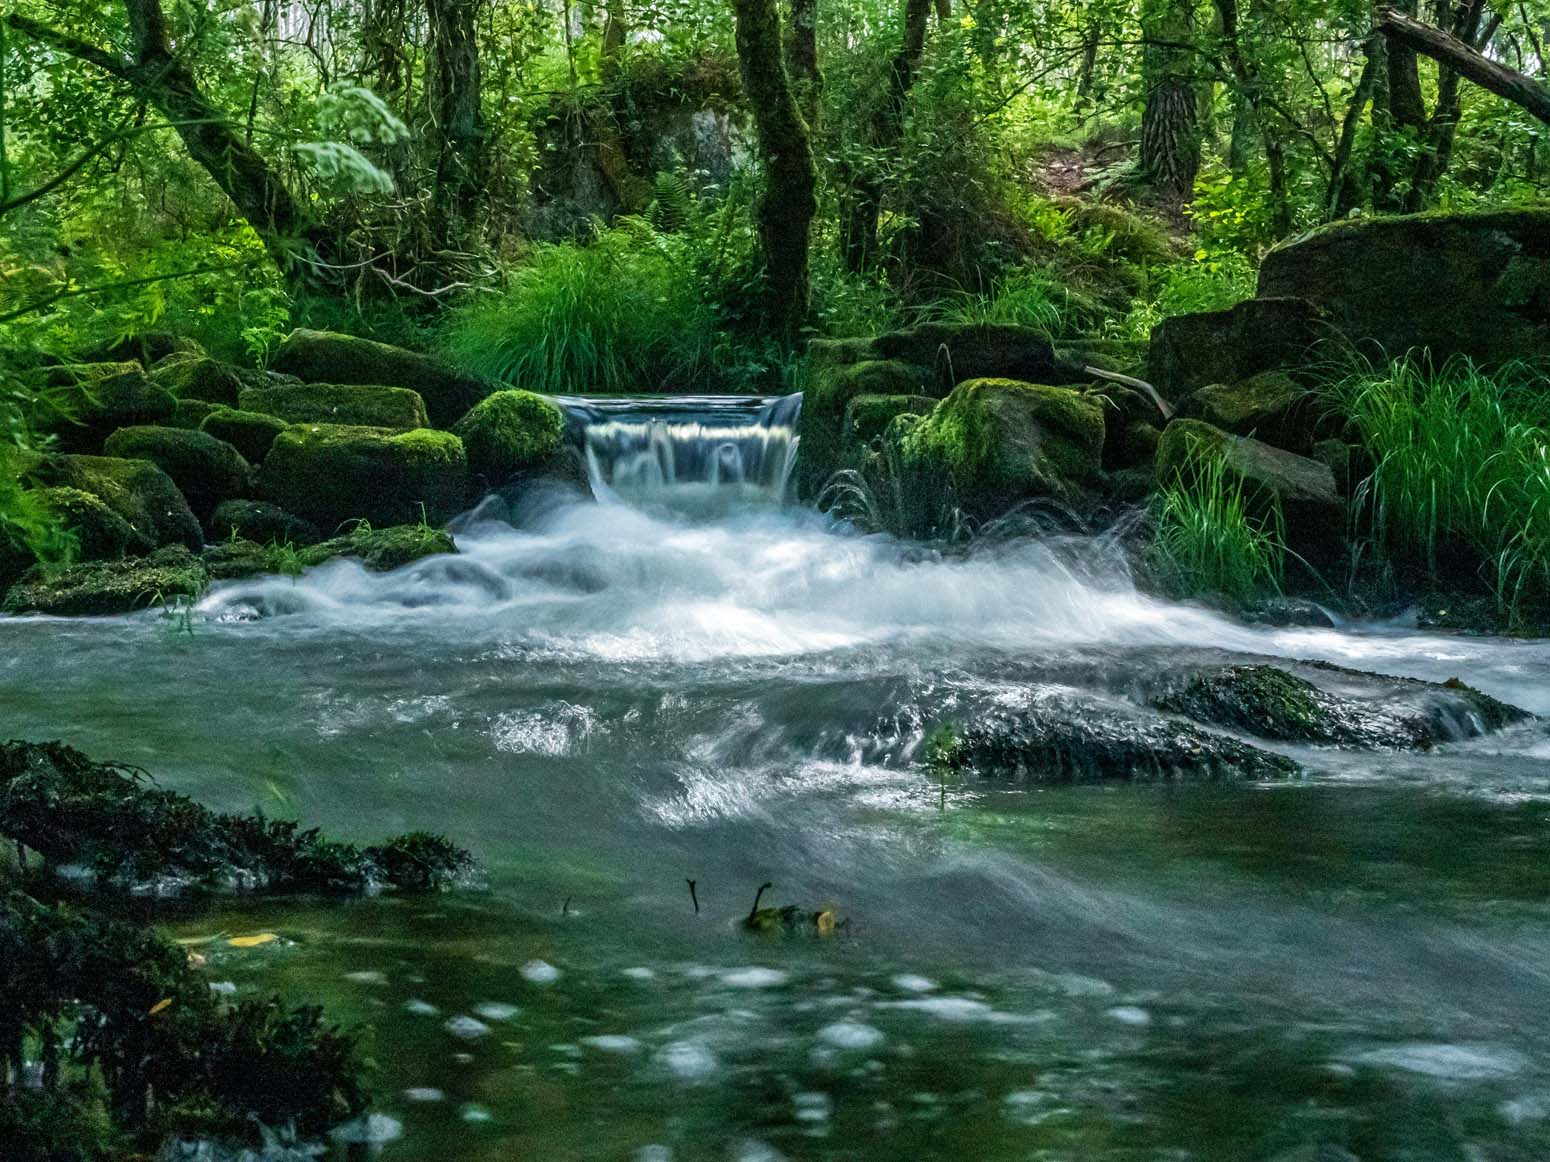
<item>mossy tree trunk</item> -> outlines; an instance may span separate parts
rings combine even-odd
[[[431,221],[434,246],[445,251],[465,249],[471,242],[477,210],[485,183],[484,148],[485,135],[481,111],[481,81],[476,22],[480,0],[427,0],[429,39],[427,94],[436,150],[436,166]]]
[[[1145,94],[1140,161],[1149,180],[1159,191],[1182,200],[1191,194],[1200,163],[1201,149],[1199,110],[1196,10],[1195,0],[1144,0],[1141,13],[1143,45],[1142,77]]]
[[[817,128],[822,85],[817,46],[817,0],[790,0],[790,24],[787,30],[786,57],[788,71],[799,110],[811,131]]]
[[[779,11],[774,0],[733,0],[738,57],[744,88],[754,115],[760,156],[766,171],[766,186],[758,210],[760,234],[767,270],[770,321],[773,329],[788,342],[794,342],[807,315],[810,290],[808,252],[812,219],[816,211],[816,171],[807,126],[799,111],[785,62]]]

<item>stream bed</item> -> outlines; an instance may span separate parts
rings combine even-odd
[[[1310,773],[1282,783],[1048,786],[934,779],[919,752],[933,722],[1045,688],[1123,700],[1129,682],[1190,659],[1315,658],[1385,674],[1466,681],[1529,710],[1550,715],[1550,644],[1434,636],[1398,626],[1263,630],[1137,594],[1102,540],[1013,541],[946,555],[836,526],[815,512],[754,505],[718,514],[558,500],[527,504],[514,522],[464,518],[459,553],[377,575],[340,560],[303,575],[219,585],[190,619],[0,620],[0,688],[10,737],[64,739],[95,757],[135,763],[211,807],[298,817],[352,841],[428,828],[473,848],[489,875],[484,891],[338,902],[225,899],[157,914],[177,937],[271,931],[281,939],[250,949],[209,944],[206,971],[220,990],[317,1002],[362,1034],[381,1110],[402,1130],[382,1151],[388,1160],[635,1159],[641,1162],[786,1159],[1526,1161],[1550,1156],[1550,742],[1539,723],[1417,755],[1285,747]],[[736,925],[766,880],[766,902],[834,910],[846,922],[833,936],[752,937]]]

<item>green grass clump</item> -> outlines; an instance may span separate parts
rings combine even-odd
[[[1222,455],[1197,447],[1192,449],[1177,473],[1158,492],[1154,501],[1155,535],[1152,548],[1165,576],[1180,596],[1213,592],[1241,602],[1263,593],[1281,591],[1286,559],[1284,516],[1276,498],[1253,495],[1242,477],[1231,469]]]
[[[1370,511],[1374,541],[1398,564],[1423,570],[1432,581],[1452,581],[1460,563],[1476,569],[1495,595],[1501,612],[1515,623],[1550,587],[1550,377],[1523,364],[1510,364],[1491,374],[1462,357],[1434,369],[1426,359],[1406,356],[1385,366],[1365,368],[1333,383],[1329,390],[1374,467],[1357,494]]]
[[[479,297],[454,310],[444,335],[448,353],[468,368],[527,390],[543,393],[650,391],[710,382],[732,358],[731,343],[720,328],[717,313],[700,292],[683,237],[658,231],[642,221],[629,221],[610,229],[600,229],[588,245],[539,245],[528,262],[510,274],[500,292]]]

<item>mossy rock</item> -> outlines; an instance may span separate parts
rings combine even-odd
[[[938,728],[928,740],[927,757],[932,767],[945,773],[970,773],[983,777],[1039,783],[1194,781],[1280,779],[1300,774],[1301,766],[1290,758],[1188,724],[1154,715],[1132,714],[1109,705],[1054,699],[1020,712],[990,712],[969,723],[953,723]]]
[[[418,393],[410,389],[375,385],[301,383],[242,388],[238,402],[242,411],[271,415],[292,423],[322,423],[384,428],[401,431],[427,427],[429,423],[424,402]]]
[[[96,496],[133,529],[137,539],[128,546],[131,552],[147,551],[158,546],[177,544],[196,550],[204,544],[202,526],[175,483],[161,468],[146,460],[93,456],[52,454],[35,458],[23,471],[24,482],[36,487],[68,487]]]
[[[188,430],[201,430],[203,422],[209,415],[220,409],[221,405],[209,403],[201,400],[187,399],[179,399],[172,417],[163,426]]]
[[[219,541],[234,537],[264,544],[271,543],[305,545],[322,540],[322,534],[316,526],[272,504],[250,499],[230,499],[217,506],[209,522],[209,529],[212,539]]]
[[[158,603],[169,604],[180,598],[195,599],[205,591],[209,574],[198,558],[181,546],[168,546],[146,557],[84,563],[54,572],[35,566],[8,590],[2,608],[9,613],[38,613],[59,616],[102,616],[132,612]]]
[[[36,412],[35,426],[42,433],[54,436],[59,449],[69,452],[98,452],[109,433],[126,426],[161,424],[174,417],[177,401],[169,392],[151,382],[137,364],[100,364],[50,368],[43,376],[48,386],[47,405]]]
[[[71,487],[55,487],[37,490],[51,511],[59,517],[76,540],[77,560],[88,561],[118,559],[132,549],[138,551],[150,547],[123,518],[93,494]]]
[[[1317,393],[1299,383],[1284,371],[1266,371],[1234,384],[1211,384],[1197,389],[1179,403],[1179,417],[1199,419],[1229,433],[1256,438],[1275,447],[1306,455],[1330,427],[1330,415]]]
[[[915,364],[930,369],[932,385],[924,394],[939,395],[954,384],[976,378],[1001,378],[1055,385],[1083,385],[1090,379],[1081,366],[1067,362],[1040,331],[1016,325],[926,323],[910,329],[881,335],[872,341],[881,358]]]
[[[192,511],[203,520],[207,520],[218,504],[227,499],[250,495],[253,488],[253,471],[233,446],[202,431],[150,426],[126,428],[111,434],[103,448],[109,456],[150,461],[165,471],[183,493]]]
[[[180,400],[197,400],[216,405],[236,406],[240,382],[234,370],[216,360],[196,354],[177,354],[158,362],[149,371],[150,380]]]
[[[346,557],[358,560],[368,569],[376,571],[389,571],[429,556],[457,552],[452,536],[443,530],[422,524],[411,524],[383,529],[360,529],[303,549],[298,556],[302,566],[312,567],[333,559]]]
[[[300,329],[292,332],[275,352],[270,366],[276,371],[295,375],[308,383],[382,385],[412,389],[422,397],[431,422],[439,427],[449,426],[500,386],[493,382],[435,359],[386,344],[337,333]]]
[[[939,475],[949,482],[965,510],[981,515],[997,515],[1021,501],[1036,497],[1050,497],[1068,504],[1079,504],[1085,499],[1084,486],[1099,473],[1105,436],[1103,409],[1099,401],[1072,388],[999,379],[981,379],[962,382],[902,439],[901,452],[913,468]]]
[[[507,390],[493,393],[473,408],[451,429],[464,443],[471,472],[493,486],[498,486],[513,477],[540,467],[560,453],[563,447],[564,417],[559,408],[546,398],[527,391]]]
[[[810,382],[803,394],[803,407],[797,424],[802,447],[797,466],[799,495],[814,499],[833,472],[858,466],[865,447],[845,439],[846,414],[850,401],[861,396],[914,396],[927,394],[933,378],[928,368],[899,361],[874,359],[851,363],[827,363],[811,366]]]
[[[330,531],[357,519],[376,525],[412,524],[422,519],[433,524],[443,523],[458,512],[465,502],[468,476],[467,457],[461,440],[451,433],[423,429],[397,434],[382,429],[329,425],[296,425],[285,430],[274,442],[260,472],[261,497]]]
[[[1073,196],[1058,196],[1050,199],[1050,203],[1070,216],[1073,227],[1080,230],[1094,230],[1106,233],[1111,239],[1107,252],[1139,266],[1161,268],[1181,258],[1179,247],[1162,224],[1119,205]]]
[[[201,430],[232,445],[251,465],[260,465],[265,458],[276,437],[290,425],[279,417],[257,412],[222,408],[210,413],[200,424]]]
[[[1289,370],[1295,375],[1306,375],[1310,366],[1338,355],[1344,348],[1344,341],[1320,308],[1303,298],[1253,298],[1224,311],[1183,314],[1164,319],[1153,329],[1147,355],[1147,378],[1165,399],[1177,403],[1194,390],[1209,384],[1235,384],[1268,370]]]
[[[897,416],[907,414],[924,416],[930,412],[937,402],[934,398],[921,395],[861,395],[850,400],[846,408],[843,426],[843,437],[847,447],[864,446],[881,437],[888,424]]]

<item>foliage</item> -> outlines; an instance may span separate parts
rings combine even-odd
[[[1437,581],[1477,570],[1509,618],[1520,619],[1531,611],[1542,614],[1545,593],[1550,591],[1550,426],[1550,380],[1543,372],[1515,363],[1490,374],[1467,359],[1457,359],[1433,368],[1424,357],[1408,356],[1383,366],[1366,368],[1332,383],[1328,389],[1374,466],[1359,492],[1370,513],[1374,540],[1392,559]]]
[[[1155,326],[1165,318],[1183,314],[1224,310],[1254,295],[1257,279],[1256,266],[1241,254],[1230,253],[1212,257],[1202,250],[1193,261],[1171,265],[1156,272],[1149,272],[1127,315],[1112,327],[1122,337],[1145,343]]]

